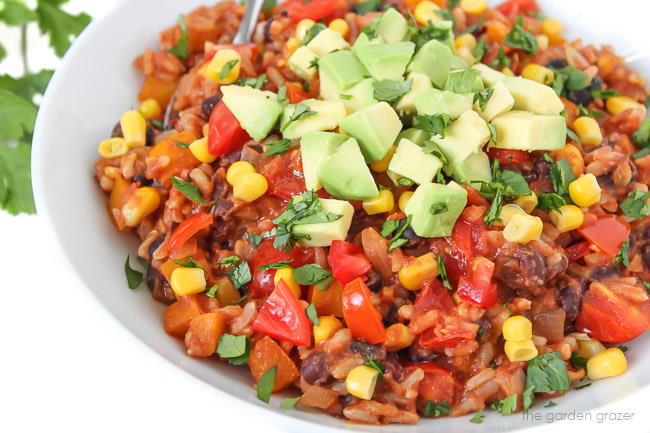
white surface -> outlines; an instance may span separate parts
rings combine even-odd
[[[171,431],[202,429],[275,432],[269,425],[277,426],[284,417],[264,423],[246,406],[230,409],[233,398],[224,398],[216,392],[161,362],[101,309],[88,292],[69,272],[46,233],[44,222],[36,217],[13,218],[1,213],[0,223],[4,248],[0,249],[0,262],[4,264],[3,307],[0,316],[0,336],[4,345],[0,358],[0,432],[42,431]],[[555,429],[588,428],[592,431],[608,431],[617,426],[633,431],[646,431],[650,417],[642,413],[650,393],[645,390],[608,408],[610,412],[634,412],[634,422],[622,421],[599,423],[594,413],[591,422],[577,421],[553,425]],[[102,268],[95,274],[93,288],[133,304],[151,306],[146,293],[130,293],[122,281],[121,263],[126,246],[116,257],[101,257]],[[78,234],[73,243],[82,244],[90,230],[97,230],[94,212],[87,213],[85,209],[100,202],[90,184],[85,184],[73,198],[81,201],[79,214],[71,215],[67,221],[68,228]],[[66,163],[66,172],[55,173],[70,181],[67,185],[72,190],[77,179],[88,182],[94,146],[73,142],[70,146],[77,150],[79,165]],[[614,395],[614,381],[606,381],[558,400],[553,413],[570,413],[576,405],[571,403],[583,395],[609,401]],[[88,125],[81,125],[74,131],[82,137],[101,136],[111,125],[110,118],[100,121],[100,126],[84,120]],[[128,321],[142,322],[142,328],[159,325],[160,319],[152,308],[141,308],[142,317],[121,318]],[[645,358],[634,345],[631,350],[632,363],[638,373]],[[497,430],[508,417],[499,417],[482,424],[487,430]],[[157,329],[147,343],[164,345],[170,341]],[[462,419],[453,423],[461,431],[470,431],[479,427]],[[86,250],[95,264],[104,248],[102,244]],[[635,387],[630,374],[618,379],[616,383]],[[177,356],[178,363],[186,367],[198,368],[192,361]],[[428,432],[443,425],[435,421],[426,425]],[[63,195],[50,197],[50,203],[59,198],[63,206],[68,199]],[[47,182],[55,185],[62,180],[53,175]],[[250,394],[250,389],[241,386],[238,394]],[[180,355],[179,345],[171,344],[171,350]],[[100,108],[114,115],[107,103]],[[621,1],[621,5],[640,4],[635,1]],[[92,238],[98,242],[111,231]],[[115,278],[115,284],[107,284],[104,278]],[[124,242],[124,238],[114,237],[115,244]],[[586,5],[586,1],[574,0],[570,3]],[[590,9],[603,2],[592,0]],[[124,79],[116,68],[115,79]],[[608,22],[617,22],[611,15]],[[71,108],[62,103],[61,109]]]

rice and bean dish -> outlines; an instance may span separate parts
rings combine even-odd
[[[249,44],[231,44],[246,7],[229,0],[195,9],[160,34],[160,50],[147,49],[133,64],[144,76],[137,110],[126,111],[100,146],[95,179],[108,198],[108,212],[115,226],[140,238],[137,258],[126,259],[125,269],[129,288],[146,283],[154,299],[167,305],[163,318],[165,332],[183,341],[189,356],[214,359],[250,370],[257,397],[268,403],[273,392],[285,390],[281,408],[314,407],[345,420],[369,424],[416,423],[422,418],[470,416],[478,424],[488,409],[506,415],[553,403],[554,397],[626,371],[626,345],[650,327],[650,192],[650,122],[647,115],[645,80],[608,46],[599,47],[563,38],[563,24],[542,12],[534,0],[509,0],[492,9],[482,0],[288,0],[277,6],[266,4]]]

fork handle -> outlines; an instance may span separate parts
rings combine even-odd
[[[263,4],[263,0],[248,0],[246,11],[241,22],[237,33],[233,39],[233,44],[241,44],[250,42],[253,31],[257,23],[260,12]]]

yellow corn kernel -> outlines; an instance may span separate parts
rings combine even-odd
[[[206,286],[205,274],[203,269],[199,268],[190,268],[180,267],[173,270],[170,277],[170,284],[175,294],[181,296],[199,293],[205,290]]]
[[[338,18],[331,21],[328,27],[332,30],[337,32],[338,33],[344,38],[346,37],[349,32],[350,28],[349,24],[344,19]]]
[[[514,77],[515,75],[513,71],[508,67],[503,67],[500,72],[507,76]]]
[[[386,349],[390,351],[398,351],[408,347],[413,343],[415,336],[409,331],[407,326],[401,323],[396,323],[386,328]]]
[[[567,232],[578,228],[584,223],[584,215],[581,209],[574,205],[564,205],[557,211],[550,211],[550,217],[552,222],[561,233]]]
[[[371,163],[370,166],[373,171],[380,173],[386,172],[388,168],[390,162],[396,150],[396,146],[392,146],[387,153],[381,160]],[[340,130],[339,132],[343,134],[345,133]]]
[[[291,37],[293,38],[288,39],[286,43],[286,47],[290,54],[291,54],[300,46],[300,42],[297,38]]]
[[[564,27],[561,22],[555,19],[547,18],[542,21],[541,28],[542,33],[548,37],[552,38],[560,36],[564,32]]]
[[[381,213],[389,212],[394,208],[395,202],[393,194],[389,189],[379,190],[379,195],[373,199],[363,201],[362,205],[364,209],[368,215],[373,215]]]
[[[138,110],[143,117],[147,119],[160,115],[162,111],[158,101],[152,98],[148,98],[139,105]]]
[[[273,280],[276,286],[282,279],[292,291],[293,291],[297,298],[301,298],[301,289],[299,284],[295,280],[293,276],[293,269],[290,267],[285,267],[276,270]]]
[[[379,372],[368,366],[362,365],[354,368],[349,372],[346,378],[346,388],[349,394],[361,399],[367,400],[371,400],[374,392]]]
[[[304,38],[307,32],[311,27],[315,25],[315,21],[314,21],[310,19],[302,19],[297,25],[295,31],[295,37],[298,41],[302,41]]]
[[[584,145],[596,145],[601,143],[603,139],[601,128],[595,119],[587,116],[583,116],[578,118],[574,121],[573,128]]]
[[[526,243],[539,238],[543,230],[543,221],[538,217],[527,215],[513,215],[503,231],[504,238],[509,242],[520,243]]]
[[[589,359],[599,353],[604,351],[605,349],[604,345],[598,340],[590,337],[584,333],[572,333],[568,335],[575,338],[578,346],[576,353],[579,356],[584,358],[588,360]]]
[[[590,380],[596,380],[619,375],[625,372],[627,368],[627,361],[623,352],[618,348],[610,348],[594,356],[587,361],[587,373]]]
[[[208,138],[204,137],[196,140],[189,145],[189,149],[196,158],[202,162],[207,163],[211,163],[215,161],[218,157],[208,152]]]
[[[535,193],[531,191],[531,195],[524,196],[520,196],[516,199],[515,199],[513,203],[519,206],[528,213],[532,212],[536,208],[538,204],[538,199]]]
[[[101,141],[98,147],[98,152],[102,157],[107,158],[113,158],[118,157],[128,152],[129,148],[126,143],[124,139],[120,137],[116,137]]]
[[[131,227],[135,227],[140,224],[143,219],[155,211],[159,207],[161,200],[160,195],[156,189],[152,187],[141,187],[134,191],[127,199],[122,208],[122,214],[126,226]]]
[[[454,42],[455,49],[457,50],[461,48],[467,48],[472,51],[477,45],[477,41],[474,35],[470,33],[468,33],[457,37]]]
[[[433,253],[427,253],[417,258],[398,272],[398,276],[400,281],[405,288],[412,291],[419,290],[423,282],[427,279],[436,278],[439,274],[437,259]]]
[[[569,193],[574,203],[580,207],[588,207],[599,202],[601,197],[601,189],[597,180],[593,174],[589,173],[581,176],[569,184]]]
[[[527,213],[519,206],[515,204],[508,204],[503,206],[500,212],[498,217],[503,225],[507,225],[510,221],[514,215],[527,215]]]
[[[401,211],[404,212],[410,200],[414,193],[413,191],[406,191],[401,194],[399,198],[398,205]]]
[[[208,79],[218,84],[233,84],[239,77],[241,66],[241,57],[239,53],[232,49],[227,48],[218,50],[208,65],[205,72]]]
[[[487,0],[461,0],[460,5],[461,9],[465,12],[471,14],[479,14],[485,11],[487,4]]]
[[[147,127],[145,118],[137,111],[133,110],[124,113],[121,117],[120,122],[122,133],[128,147],[131,148],[146,145],[146,129]]]
[[[313,331],[315,344],[328,339],[332,336],[339,330],[343,328],[343,326],[340,320],[334,316],[320,316],[319,319],[319,325],[313,325]]]
[[[544,50],[548,49],[548,48],[550,41],[548,36],[541,34],[543,35],[538,35],[535,37],[537,42],[538,48],[540,50]]]
[[[238,161],[231,164],[226,173],[226,179],[228,183],[232,186],[234,186],[240,176],[244,174],[255,173],[256,171],[255,167],[250,163],[246,161]]]
[[[414,16],[419,24],[423,25],[427,25],[430,21],[435,22],[443,19],[435,12],[440,10],[440,7],[431,1],[421,1],[416,5],[414,12]]]
[[[538,355],[538,351],[531,338],[526,340],[518,341],[506,341],[504,345],[504,351],[506,355],[511,362],[516,362],[529,361],[534,358]]]
[[[502,332],[503,336],[506,341],[522,341],[532,339],[532,322],[527,318],[520,315],[515,315],[506,319],[502,326]]]
[[[456,55],[461,58],[467,62],[467,64],[472,65],[477,62],[476,61],[476,60],[470,49],[466,47],[463,47],[456,49]]]
[[[521,74],[522,77],[544,84],[551,84],[554,80],[554,72],[551,70],[543,66],[536,64],[532,63],[525,66],[522,71]]]
[[[258,198],[265,194],[268,188],[268,183],[265,177],[258,173],[247,173],[238,177],[233,187],[233,195],[234,197],[249,203],[254,201]]]
[[[611,114],[616,115],[622,113],[628,109],[635,108],[643,108],[643,105],[636,101],[631,98],[624,96],[616,96],[607,99],[606,104],[607,109]]]

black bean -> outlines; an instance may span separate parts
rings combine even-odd
[[[265,42],[269,43],[273,42],[273,39],[270,33],[270,28],[274,20],[274,18],[270,18],[265,24],[263,29],[263,33]]]
[[[385,374],[390,374],[394,380],[400,382],[403,378],[403,369],[398,357],[394,352],[388,352],[386,357],[383,361],[383,365]]]
[[[376,292],[381,288],[381,278],[379,274],[373,269],[372,269],[365,274],[368,278],[366,282],[366,285],[371,291]]]
[[[602,78],[598,75],[597,75],[592,79],[590,87],[591,90],[601,90],[602,88],[603,82]]]
[[[379,347],[360,340],[356,340],[351,342],[349,346],[349,350],[354,353],[357,353],[361,355],[365,358],[369,358],[374,360],[379,359],[383,359],[386,354],[385,350],[384,350]]]
[[[123,133],[122,131],[120,122],[117,122],[115,126],[114,126],[112,130],[111,135],[112,138],[119,137],[123,137]]]
[[[209,118],[214,108],[221,99],[219,95],[215,95],[204,99],[201,103],[201,108],[202,114],[205,119]]]
[[[560,58],[556,58],[550,60],[547,65],[548,66],[552,68],[558,69],[562,69],[566,67],[568,65],[567,64],[566,60]]]
[[[329,375],[327,364],[326,354],[323,352],[314,352],[307,357],[303,362],[301,368],[301,375],[304,380],[313,385],[325,382]]]
[[[576,104],[585,106],[585,107],[593,101],[593,97],[589,89],[584,89],[580,90],[571,90],[567,92],[567,98]]]
[[[146,131],[146,146],[151,146],[154,144],[155,140],[155,133],[152,127],[151,126],[147,126]]]
[[[411,345],[408,350],[408,357],[411,362],[429,362],[441,356],[440,354],[431,349],[426,348],[417,344]]]
[[[139,182],[141,187],[148,186],[146,187],[153,186],[154,182],[154,179],[148,179],[145,175],[141,174],[137,174],[139,175],[134,175],[131,182],[135,183]]]

